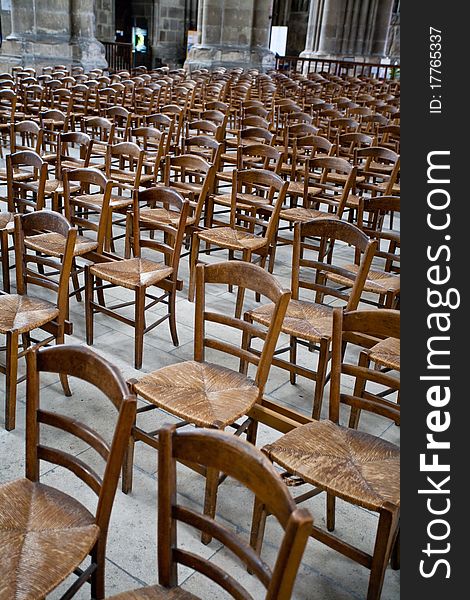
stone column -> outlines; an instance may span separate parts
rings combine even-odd
[[[185,29],[186,25],[185,0],[159,0],[155,2],[154,17],[154,37],[152,45],[153,57],[158,63],[162,62],[169,65],[170,67],[181,66],[185,58],[186,47],[185,46]]]
[[[345,58],[351,58],[368,60],[385,56],[393,0],[311,0],[305,51],[301,53],[300,57],[322,57],[334,59]]]
[[[70,0],[71,33],[70,40],[73,62],[77,63],[87,71],[96,68],[106,68],[107,66],[103,45],[95,38],[95,23],[94,0]]]
[[[201,35],[201,43],[192,47],[186,60],[185,67],[193,70],[198,68],[218,66],[256,68],[264,71],[274,67],[275,63],[274,55],[269,48],[273,0],[205,0],[201,0],[204,4],[201,11],[202,28]]]

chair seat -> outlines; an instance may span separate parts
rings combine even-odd
[[[134,388],[141,397],[155,405],[193,424],[204,427],[224,427],[234,422],[249,411],[258,399],[259,391],[251,379],[242,374],[222,366],[203,362],[187,361],[165,367],[146,375],[134,384]]]
[[[318,342],[322,339],[326,338],[330,339],[332,334],[333,314],[333,308],[329,306],[298,300],[290,300],[280,332],[311,342]],[[254,321],[266,326],[270,324],[274,307],[275,306],[271,303],[258,307],[248,313]]]
[[[289,472],[309,483],[331,493],[347,502],[351,502],[369,510],[378,511],[388,502],[398,508],[400,504],[400,452],[398,447],[391,443],[366,433],[340,426],[328,420],[310,422],[294,429],[275,442],[264,447],[263,451],[273,460]]]
[[[51,232],[32,236],[27,236],[25,239],[25,244],[27,248],[39,252],[58,258],[64,255],[65,250],[66,238],[59,233]],[[99,243],[84,236],[77,236],[77,238],[74,250],[74,256],[80,256],[97,249]]]
[[[288,187],[287,194],[304,195],[304,183],[297,181],[290,181]],[[313,186],[308,186],[308,195],[313,196],[321,193],[323,189]]]
[[[384,294],[388,292],[396,293],[400,291],[400,276],[382,271],[370,269],[364,286],[364,291],[379,294]],[[347,287],[351,287],[351,280],[338,274],[328,273],[327,276],[330,280]],[[357,273],[359,268],[358,265],[353,264],[349,264],[342,267],[349,271]]]
[[[14,168],[13,173],[13,177],[14,181],[27,181],[27,180],[32,178],[33,174],[30,172],[24,172],[20,169],[16,168]],[[0,169],[0,180],[2,180],[6,181],[7,179],[7,171],[5,167],[4,169]]]
[[[6,295],[0,295],[0,333],[4,334],[15,331],[20,334],[25,333],[43,325],[48,322],[54,319],[59,315],[59,311],[57,307],[51,303],[45,300],[29,297],[25,295],[8,294]]]
[[[0,230],[6,229],[7,231],[12,232],[13,232],[14,228],[14,214],[9,212],[0,212]]]
[[[90,268],[91,274],[112,284],[131,289],[141,286],[147,287],[156,284],[165,279],[173,273],[173,268],[163,264],[140,258],[134,258],[102,263],[97,263]]]
[[[58,192],[58,188],[63,184],[58,180],[54,179],[50,179],[45,182],[45,186],[44,190],[46,194],[52,194]],[[22,185],[23,189],[29,190],[30,191],[37,192],[39,187],[39,181],[36,180],[31,182],[27,181]],[[63,192],[63,186],[62,189]]]
[[[97,540],[100,528],[95,524],[93,515],[76,500],[60,491],[40,483],[34,483],[26,479],[19,479],[0,486],[0,545],[2,552],[0,579],[2,583],[1,588],[1,597],[19,600],[28,600],[44,597],[70,575],[79,564],[85,559]]]
[[[164,208],[145,208],[140,210],[139,219],[140,222],[146,224],[167,224],[176,227],[178,226],[180,218],[180,212],[168,210]],[[188,217],[186,221],[186,225],[191,225],[195,223],[195,217]]]
[[[74,204],[93,209],[100,210],[102,206],[103,202],[103,194],[99,193],[94,194],[86,194],[73,197],[72,200]],[[121,196],[116,196],[112,195],[110,201],[110,208],[124,208],[133,204],[133,198],[129,197]]]
[[[123,171],[124,170],[111,169],[110,175],[110,179],[117,182],[122,183],[129,184],[133,185],[135,181],[136,173]],[[153,175],[141,174],[140,180],[142,183],[152,181],[154,177]]]
[[[158,586],[151,586],[125,592],[109,598],[106,600],[185,600],[200,600],[200,598],[178,587],[172,588],[166,588],[156,585]]]
[[[317,218],[323,218],[338,219],[337,215],[333,213],[330,213],[314,209],[308,209],[300,207],[295,207],[280,211],[280,219],[285,220],[291,222],[305,222],[310,221]]]
[[[389,368],[399,371],[400,369],[400,341],[395,338],[387,338],[374,345],[369,351],[369,358],[377,364]]]
[[[330,183],[339,184],[337,185],[345,184],[349,177],[349,175],[341,173],[329,173],[327,179],[328,182]],[[365,176],[361,175],[357,175],[355,179],[356,184],[361,183],[365,181]]]
[[[270,205],[269,199],[259,196],[255,196],[252,194],[239,193],[237,196],[237,207],[241,209],[250,210],[253,206],[254,201],[259,204],[263,204]],[[225,194],[220,194],[212,196],[215,204],[231,207],[232,197],[230,193]]]
[[[191,194],[198,196],[202,189],[203,185],[201,182],[200,184],[188,182],[175,181],[170,183],[170,186],[176,190],[184,196]]]
[[[266,246],[266,239],[257,236],[251,233],[226,227],[218,227],[211,229],[202,231],[198,233],[199,238],[207,242],[219,245],[230,250],[238,250],[242,251],[247,250],[256,250]]]

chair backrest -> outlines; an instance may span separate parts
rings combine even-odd
[[[299,299],[300,289],[307,289],[315,293],[315,303],[323,303],[325,296],[332,296],[344,301],[346,310],[356,310],[377,246],[377,241],[372,241],[359,229],[354,225],[343,221],[326,218],[319,218],[308,222],[296,223],[294,227],[294,243],[292,261],[292,295],[294,299]],[[337,254],[344,250],[345,245],[351,246],[351,253],[356,254],[356,259],[359,265],[358,269],[345,267],[340,262],[335,260]],[[312,238],[319,238],[319,246],[312,245]],[[340,286],[337,285],[340,277]]]
[[[242,261],[229,261],[208,265],[197,265],[196,272],[195,332],[194,337],[194,359],[199,362],[205,361],[205,349],[210,348],[237,357],[245,367],[249,363],[256,365],[256,374],[255,381],[261,398],[269,372],[273,355],[279,335],[282,323],[291,295],[290,291],[283,289],[274,276],[267,272],[259,266]],[[270,324],[268,328],[249,323],[241,318],[231,317],[223,309],[219,312],[205,310],[205,290],[207,284],[227,284],[250,290],[259,294],[274,304],[274,308]],[[243,334],[240,346],[221,340],[221,334],[216,338],[208,337],[205,326],[206,322],[214,322],[242,332]],[[265,340],[260,354],[246,347],[245,338],[247,334]]]
[[[100,255],[103,251],[108,223],[107,221],[111,196],[113,188],[113,182],[107,179],[105,175],[98,169],[87,167],[89,168],[70,169],[64,169],[63,176],[64,198],[64,212],[65,216],[70,223],[82,229],[94,231],[97,233],[97,244],[96,253]],[[101,195],[101,208],[98,223],[93,220],[86,218],[79,203],[74,203],[74,196],[86,195],[90,193],[90,186],[98,187],[98,191]],[[79,184],[79,188],[75,193],[71,192],[71,183]]]
[[[12,154],[19,151],[26,150],[33,151],[39,155],[42,145],[43,131],[36,122],[27,120],[16,123],[12,123],[10,129],[10,150]],[[20,139],[20,144],[18,141],[18,136]]]
[[[218,169],[223,148],[223,144],[219,142],[213,137],[202,135],[193,136],[182,139],[182,154],[194,154],[199,155]]]
[[[123,377],[117,368],[88,348],[68,344],[32,350],[27,355],[27,390],[26,407],[27,415],[26,438],[26,477],[32,481],[39,481],[41,460],[70,470],[98,496],[95,518],[102,534],[106,534],[123,458],[126,450],[136,410],[136,397],[131,394]],[[88,423],[82,423],[76,419],[60,413],[59,406],[52,411],[41,408],[40,395],[40,379],[43,372],[56,373],[73,376],[90,383],[99,389],[112,402],[118,413],[113,432],[111,444],[108,444],[98,432],[94,430],[91,415]],[[44,425],[60,430],[78,438],[93,448],[106,464],[102,479],[95,471],[93,467],[65,450],[43,445],[41,441],[41,431]]]
[[[212,188],[215,175],[215,166],[211,164],[199,156],[191,154],[185,154],[177,156],[166,156],[165,162],[164,184],[168,187],[172,187],[172,182],[186,182],[195,183],[202,186],[197,201],[191,201],[191,205],[194,211],[195,223],[198,224],[201,217],[207,195]],[[177,183],[174,187],[178,187]]]
[[[63,323],[67,316],[69,283],[77,232],[76,228],[72,227],[65,217],[56,212],[43,210],[15,215],[15,224],[14,237],[17,292],[21,295],[26,294],[30,286],[34,285],[51,290],[57,294],[56,303],[59,313],[57,321]],[[40,254],[34,249],[34,245],[28,245],[27,239],[44,233],[55,233],[62,237],[64,247],[59,257],[48,255],[42,250]],[[58,282],[47,276],[44,272],[44,267],[58,270]],[[34,269],[29,266],[36,265]]]
[[[142,248],[149,248],[162,254],[165,264],[172,267],[173,271],[169,278],[175,281],[177,280],[181,250],[190,206],[189,201],[184,199],[176,190],[162,186],[145,189],[138,193],[138,201],[134,206],[134,214],[127,217],[134,222],[129,223],[128,231],[133,231],[134,256],[140,256]],[[140,236],[140,231],[145,225],[145,219],[141,221],[139,207],[146,204],[153,209],[160,210],[158,222],[154,221],[147,226],[154,232],[159,232],[163,234],[160,239],[157,235],[152,238]]]
[[[258,168],[271,171],[277,174],[280,173],[282,165],[282,153],[272,146],[265,144],[250,144],[246,146],[238,146],[237,169],[240,170],[246,168]]]
[[[87,134],[77,131],[73,131],[60,134],[58,138],[58,146],[56,166],[56,178],[60,180],[62,179],[62,162],[75,163],[79,166],[84,168],[88,167],[92,152],[93,142]],[[79,157],[74,156],[70,149],[72,148],[76,148],[78,145]]]
[[[274,138],[274,134],[270,132],[266,129],[258,127],[248,127],[239,131],[239,138],[240,142],[243,140],[248,141],[252,140],[254,142],[259,143],[263,143],[272,144]]]
[[[329,419],[338,424],[341,403],[349,405],[353,411],[365,410],[393,420],[396,424],[400,424],[400,404],[382,395],[367,390],[365,385],[368,381],[386,390],[399,392],[400,382],[398,378],[385,369],[378,369],[370,365],[374,360],[374,350],[381,341],[394,341],[397,345],[400,338],[400,311],[385,309],[345,312],[339,308],[334,308],[333,315],[332,353],[329,410]],[[349,352],[344,349],[346,343],[360,348],[359,360],[357,351]],[[348,376],[348,388],[342,387],[342,376]],[[351,378],[354,379],[351,387]]]
[[[105,168],[106,174],[108,178],[112,179],[114,173],[125,173],[133,176],[133,180],[126,182],[130,186],[137,191],[139,189],[144,157],[144,151],[136,144],[132,142],[121,142],[116,144],[109,144],[107,148]],[[117,165],[112,164],[117,160]]]
[[[341,218],[345,208],[347,200],[351,191],[355,185],[357,169],[346,160],[341,158],[331,156],[329,157],[321,157],[310,159],[305,162],[305,181],[315,178],[315,186],[319,187],[322,191],[318,196],[324,202],[333,207],[338,217]],[[345,175],[346,177],[337,183],[333,178],[335,174]]]
[[[47,164],[36,152],[25,150],[9,154],[6,158],[8,206],[10,212],[17,212],[20,206],[22,211],[26,206],[36,211],[44,208],[45,200],[44,194],[46,182],[48,178],[48,168]],[[21,181],[15,179],[13,174],[19,170],[24,174],[29,175],[29,186],[33,180],[38,184],[33,193],[31,189],[25,190]]]
[[[231,199],[230,226],[235,229],[242,229],[265,238],[267,247],[273,240],[277,229],[280,211],[285,200],[288,187],[288,182],[283,181],[279,175],[263,169],[246,169],[244,170],[235,170],[233,174],[233,181]],[[243,193],[243,197],[238,196]]]
[[[168,588],[177,586],[177,564],[189,565],[209,578],[238,600],[249,600],[253,597],[234,576],[199,555],[189,552],[177,544],[176,526],[179,521],[204,532],[208,532],[219,541],[253,572],[266,589],[265,600],[289,600],[303,553],[309,536],[312,530],[313,520],[307,509],[297,507],[286,487],[268,459],[256,448],[247,442],[227,433],[209,430],[182,431],[168,425],[159,430],[158,475],[158,557],[159,583]],[[255,495],[276,518],[283,530],[282,538],[274,566],[272,570],[241,537],[224,525],[205,515],[179,504],[177,498],[177,461],[194,462],[196,458],[198,464],[214,469],[234,478]]]

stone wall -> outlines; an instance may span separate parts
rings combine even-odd
[[[186,34],[185,27],[187,16],[185,10],[185,0],[156,0],[154,12],[154,32],[153,53],[154,61],[160,61],[167,64],[172,67],[182,65],[185,59],[186,51]]]
[[[115,41],[115,26],[114,7],[115,3],[114,0],[95,0],[96,30],[96,36],[98,40],[113,42]]]

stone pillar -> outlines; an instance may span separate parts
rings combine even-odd
[[[162,62],[169,65],[170,67],[181,66],[185,58],[186,47],[185,46],[185,33],[186,21],[185,0],[160,0],[155,3],[154,18],[154,37],[152,50],[154,59],[158,62]]]
[[[386,53],[386,47],[392,12],[393,0],[311,0],[305,51],[301,53],[300,57],[322,57],[334,59],[349,58],[368,60],[382,58]]]
[[[264,71],[275,67],[275,55],[269,50],[269,46],[273,0],[214,0],[200,0],[204,3],[201,13],[202,26],[201,37],[201,43],[192,47],[186,60],[185,67],[191,70],[199,68],[218,66],[256,68]]]
[[[77,63],[83,65],[86,70],[95,67],[107,67],[103,46],[94,38],[94,0],[11,0],[11,31],[2,48],[0,56],[0,64],[10,65],[19,64],[24,67],[31,66],[38,68],[48,65]]]
[[[94,68],[107,68],[107,63],[105,57],[103,45],[95,38],[95,23],[94,0],[70,0],[71,31],[70,42],[72,53],[72,59],[74,63],[78,64],[88,71]]]

